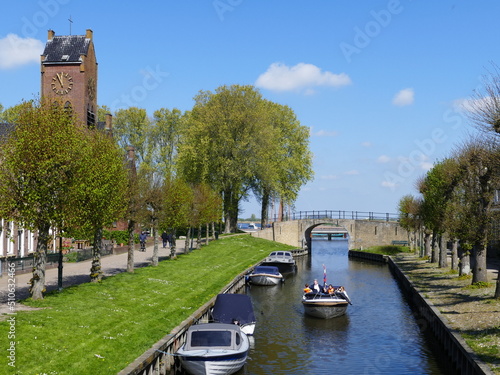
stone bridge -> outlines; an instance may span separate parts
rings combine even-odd
[[[401,227],[397,221],[362,219],[315,218],[317,219],[304,219],[276,222],[273,223],[271,228],[267,228],[259,231],[253,232],[252,236],[258,237],[286,244],[302,249],[311,249],[311,231],[316,227],[323,224],[332,224],[338,227],[344,228],[348,233],[349,249],[364,249],[372,246],[391,245],[393,241],[408,241],[408,235],[407,231]]]

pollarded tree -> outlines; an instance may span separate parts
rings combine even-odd
[[[262,113],[263,107],[261,94],[252,86],[231,85],[218,87],[214,93],[208,91],[199,93],[195,98],[195,104],[190,114],[187,127],[183,135],[179,151],[179,171],[188,182],[196,184],[204,181],[221,194],[223,201],[225,224],[225,232],[235,231],[236,227],[240,200],[246,196],[255,178],[255,166],[260,157],[262,149],[262,143],[266,140],[262,132],[267,128]]]
[[[45,288],[45,269],[48,245],[50,240],[50,229],[68,227],[75,223],[71,202],[71,191],[80,185],[80,172],[83,159],[82,145],[85,140],[82,127],[75,124],[75,117],[61,107],[41,101],[37,102],[32,101],[23,103],[18,114],[15,128],[1,148],[0,179],[0,213],[2,217],[20,223],[24,228],[38,231],[37,247],[34,252],[33,276],[30,291],[33,299],[42,299]]]
[[[458,161],[464,173],[461,182],[461,186],[464,190],[464,197],[463,201],[465,213],[468,221],[463,223],[471,228],[466,231],[469,235],[468,242],[473,243],[473,253],[474,261],[472,283],[481,282],[487,282],[487,270],[486,259],[490,225],[497,212],[490,209],[494,199],[494,187],[500,185],[500,148],[493,139],[482,138],[484,139],[473,139],[463,145],[459,151]]]
[[[414,243],[414,239],[417,233],[421,230],[422,224],[421,216],[420,211],[422,200],[411,195],[406,195],[401,198],[398,204],[399,219],[399,223],[401,227],[407,230],[409,239],[409,243]],[[410,237],[410,233],[413,233],[413,241]]]
[[[78,218],[79,226],[93,235],[93,255],[90,273],[91,281],[96,283],[102,279],[101,263],[102,241],[103,228],[111,225],[111,223],[123,217],[127,202],[127,174],[123,151],[110,136],[98,130],[91,129],[87,131],[87,142],[82,147],[87,153],[82,164],[80,184],[77,189],[70,191],[74,201],[74,208]]]

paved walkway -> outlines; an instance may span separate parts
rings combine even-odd
[[[90,276],[91,260],[72,263],[65,262],[63,266],[63,288],[79,284],[85,283],[90,281]],[[126,271],[127,267],[127,253],[105,256],[101,258],[101,266],[105,276],[109,276]],[[29,297],[29,282],[32,276],[31,272],[16,275],[15,279],[16,285],[16,300],[20,300]],[[137,250],[134,253],[134,264],[135,268],[145,267],[151,264],[153,252],[153,244],[147,246],[146,251],[142,252],[138,250],[138,245],[136,245]],[[7,302],[9,276],[5,272],[0,279],[0,314],[9,312]],[[58,290],[58,267],[46,269],[45,275],[47,291]],[[158,255],[160,261],[166,259],[170,254],[170,248],[163,249],[160,241]],[[177,252],[183,252],[184,248],[180,249],[176,246]],[[18,310],[22,308],[19,304],[16,305]]]

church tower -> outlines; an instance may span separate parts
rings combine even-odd
[[[72,108],[82,123],[94,128],[97,124],[97,64],[94,47],[92,30],[86,29],[86,35],[76,35],[56,36],[53,30],[48,30],[48,39],[43,53],[41,57],[41,97],[58,103],[66,108]]]

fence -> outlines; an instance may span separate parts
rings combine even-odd
[[[354,211],[328,210],[322,210],[318,211],[300,211],[289,214],[285,214],[281,221],[308,219],[343,219],[362,220],[393,221],[399,221],[400,218],[399,214],[389,213],[366,212]],[[274,216],[271,221],[279,221],[277,216]]]

